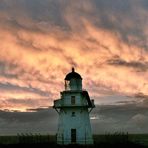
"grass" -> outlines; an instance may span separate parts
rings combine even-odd
[[[102,148],[121,147],[119,148],[126,147],[132,147],[136,148],[143,147],[148,147],[148,134],[137,134],[119,133],[114,133],[114,134],[96,135],[94,135],[94,145],[92,146],[84,145],[86,146],[81,146],[77,145],[77,147],[91,147],[93,148],[98,147]],[[16,136],[0,136],[0,147],[24,147],[26,148],[27,146],[47,148],[45,147],[62,147],[60,148],[69,147],[76,147],[75,145],[64,146],[60,146],[56,144],[56,136],[52,135],[42,135],[38,134],[34,135],[30,134],[19,134]]]

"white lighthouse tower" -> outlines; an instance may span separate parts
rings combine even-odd
[[[61,92],[61,97],[59,100],[55,100],[54,102],[54,106],[53,107],[55,108],[59,115],[59,119],[57,135],[57,144],[65,144],[63,145],[72,144],[93,144],[93,140],[90,122],[89,114],[94,107],[95,107],[94,102],[95,101],[91,100],[87,91],[82,89],[82,78],[79,74],[75,72],[74,68],[72,68],[72,72],[66,75],[65,80],[65,90]]]

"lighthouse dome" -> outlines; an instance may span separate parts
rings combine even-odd
[[[65,78],[65,90],[69,90],[67,91],[72,90],[82,90],[82,76],[81,78],[80,74],[76,73],[74,69],[75,68],[72,68],[72,72],[68,73]]]
[[[72,72],[68,73],[65,78],[65,80],[69,80],[68,81],[72,79],[81,79],[82,81],[82,79],[81,75],[75,72],[74,68],[72,68]]]

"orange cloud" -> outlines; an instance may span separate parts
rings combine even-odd
[[[67,5],[63,6],[62,16],[68,25],[70,29],[63,28],[57,25],[53,25],[50,21],[38,21],[30,18],[22,13],[15,18],[10,17],[14,12],[11,14],[3,12],[0,16],[3,20],[0,24],[0,62],[5,63],[4,68],[0,70],[0,83],[16,85],[21,88],[25,87],[29,89],[34,88],[50,94],[48,98],[35,93],[20,91],[13,92],[6,89],[0,95],[3,99],[1,108],[13,109],[15,108],[24,110],[31,107],[43,106],[46,104],[52,105],[53,100],[59,97],[59,92],[64,89],[64,78],[66,73],[70,71],[71,67],[75,66],[77,71],[84,77],[84,87],[91,90],[90,94],[94,97],[101,96],[99,89],[103,87],[108,90],[113,92],[131,95],[140,92],[147,95],[148,85],[148,75],[147,66],[144,66],[142,70],[138,65],[146,65],[148,61],[148,54],[146,50],[136,44],[131,44],[124,41],[120,33],[111,29],[95,25],[101,23],[101,19],[95,14],[96,8],[94,4],[87,0],[86,3],[82,2],[81,5],[71,2]],[[10,102],[10,97],[19,100],[27,98],[31,100],[37,100],[36,105],[31,103],[15,102],[13,99],[10,104],[5,102]],[[136,39],[132,36],[128,36],[129,41],[133,41]],[[18,7],[17,12],[21,12],[21,3]],[[129,26],[134,25],[130,22],[126,21],[128,27]],[[112,22],[117,20],[112,15]],[[26,13],[24,6],[22,12]],[[93,17],[91,19],[91,13],[94,13]],[[22,16],[26,19],[22,20],[21,16]],[[122,65],[123,60],[126,63]],[[108,62],[112,60],[112,64]],[[40,101],[42,97],[44,101]]]

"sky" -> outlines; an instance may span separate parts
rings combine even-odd
[[[44,119],[42,124],[36,125],[45,127],[46,121],[50,121],[53,117],[56,124],[57,113],[51,114],[52,110],[47,111],[47,108],[53,106],[53,100],[60,98],[60,91],[64,91],[64,79],[66,74],[70,72],[72,67],[75,67],[76,72],[80,73],[83,79],[83,88],[88,90],[91,98],[95,100],[96,108],[91,116],[93,126],[103,127],[109,131],[115,128],[134,132],[148,132],[148,128],[145,126],[148,121],[148,65],[148,0],[111,0],[107,1],[101,0],[14,0],[1,0],[0,5],[0,97],[0,118],[1,122],[0,131],[5,134],[7,130],[12,133],[16,133],[13,128],[17,127],[23,130],[29,129],[32,124],[29,122],[36,122],[38,115],[44,114]],[[8,128],[9,123],[12,118],[14,126]],[[23,116],[27,120],[23,123],[19,116]],[[103,132],[102,128],[98,128],[98,132]],[[133,122],[137,128],[132,128]],[[27,127],[23,129],[24,123]],[[30,116],[36,116],[33,118]],[[125,128],[125,122],[127,125]]]

